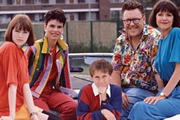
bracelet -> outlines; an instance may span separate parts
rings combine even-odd
[[[160,96],[167,98],[169,97],[167,96],[162,92],[161,91]]]
[[[30,115],[31,118],[33,115],[37,115],[37,113],[35,112],[31,112]]]

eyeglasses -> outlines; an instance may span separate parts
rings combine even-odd
[[[140,18],[136,18],[123,20],[123,22],[127,25],[128,25],[132,22],[131,21],[135,24],[138,25],[140,21],[143,17],[144,15]]]

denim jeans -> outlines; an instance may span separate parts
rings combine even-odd
[[[147,90],[139,88],[123,88],[122,86],[122,92],[123,92],[129,97],[130,103],[128,108],[127,109],[123,109],[122,112],[122,119],[120,120],[127,120],[129,113],[133,106],[136,102],[143,101],[146,97],[150,96],[154,96],[155,95],[151,92]]]

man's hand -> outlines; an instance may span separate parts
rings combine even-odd
[[[130,102],[128,96],[126,94],[122,92],[122,97],[123,109],[127,109],[129,106]]]
[[[101,112],[106,119],[109,120],[116,120],[115,115],[110,111],[106,109],[102,109]]]

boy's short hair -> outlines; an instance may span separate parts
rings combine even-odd
[[[44,15],[45,21],[46,26],[50,20],[56,20],[60,22],[61,23],[63,23],[63,27],[64,26],[66,22],[66,18],[63,10],[59,8],[55,8],[50,10]]]
[[[112,68],[111,62],[110,64],[107,60],[103,59],[99,59],[101,60],[97,60],[95,61],[90,65],[89,72],[92,78],[92,76],[93,76],[95,71],[100,71],[106,73],[108,72],[110,76],[111,75],[113,71],[113,66]]]

